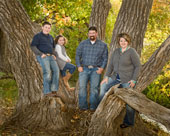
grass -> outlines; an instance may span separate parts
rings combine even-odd
[[[4,100],[6,104],[6,105],[11,107],[14,106],[17,100],[18,96],[18,89],[16,83],[16,81],[12,79],[8,78],[6,79],[0,79],[0,99]],[[1,72],[0,73],[0,78],[4,76],[5,76],[5,74]]]

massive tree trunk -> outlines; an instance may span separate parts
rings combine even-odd
[[[109,11],[111,7],[110,0],[93,0],[92,13],[91,11],[90,22],[90,26],[96,26],[98,30],[98,35],[99,39],[104,40],[105,40],[105,36],[106,20],[109,13]]]
[[[34,34],[38,32],[38,27],[32,23],[21,4],[16,0],[1,0],[0,3],[0,66],[1,70],[12,73],[14,76],[18,86],[19,91],[19,95],[18,100],[16,106],[16,111],[11,118],[12,122],[15,124],[22,125],[23,127],[35,129],[38,127],[46,127],[49,129],[61,129],[66,127],[69,125],[69,121],[70,115],[68,115],[68,112],[62,112],[65,106],[72,107],[74,102],[74,95],[67,92],[63,86],[62,80],[60,83],[60,88],[58,93],[58,97],[54,98],[47,98],[43,97],[42,88],[42,74],[41,69],[33,53],[30,49],[30,43],[32,39]]]
[[[147,115],[151,113],[150,117],[155,119],[163,124],[169,129],[170,125],[166,117],[168,118],[169,110],[158,105],[156,107],[163,110],[167,115],[160,114],[156,114],[157,112],[155,108],[155,103],[150,107],[149,111],[144,110],[139,108],[140,104],[145,104],[145,99],[141,99],[140,103],[137,100],[138,96],[137,96],[132,92],[131,96],[129,100],[127,100],[128,92],[123,94],[120,89],[120,93],[114,94],[110,91],[104,98],[93,116],[90,124],[88,132],[88,136],[100,136],[105,135],[109,136],[127,135],[127,134],[132,136],[141,135],[148,135],[144,132],[139,135],[139,129],[135,127],[134,128],[128,128],[131,130],[120,134],[119,128],[120,122],[117,125],[116,119],[124,117],[120,114],[122,110],[125,105],[124,101],[138,111]],[[149,16],[150,11],[152,6],[152,0],[148,1],[149,0],[123,0],[123,2],[118,16],[116,22],[113,33],[111,45],[111,51],[115,49],[118,45],[116,39],[117,34],[124,32],[129,33],[132,38],[132,44],[131,46],[135,48],[140,55],[143,47],[143,41],[146,28]],[[170,36],[152,56],[148,61],[148,62],[143,65],[136,88],[134,91],[138,92],[142,92],[155,78],[160,72],[167,61],[170,60]],[[134,101],[139,104],[139,105],[133,103]],[[160,116],[161,120],[158,120]]]
[[[124,32],[129,34],[130,35],[132,39],[132,43],[131,46],[136,49],[139,54],[141,54],[141,51],[143,47],[143,41],[147,25],[149,17],[150,12],[152,5],[153,0],[123,0],[122,3],[118,16],[115,23],[113,32],[112,39],[110,46],[111,46],[111,50],[114,50],[117,46],[118,48],[117,39],[116,41],[117,34]]]
[[[41,29],[32,23],[20,3],[16,0],[0,0],[0,70],[12,73],[14,76],[19,89],[19,96],[15,111],[10,119],[14,125],[19,125],[23,127],[31,129],[44,128],[51,130],[58,130],[66,128],[70,126],[70,120],[73,113],[71,109],[75,107],[75,98],[78,98],[73,93],[69,92],[65,89],[61,80],[60,81],[60,85],[57,97],[50,97],[44,98],[42,91],[42,75],[41,68],[37,62],[36,59],[29,46],[33,36],[36,33]],[[109,91],[102,101],[92,118],[88,133],[89,136],[112,135],[118,136],[123,134],[118,132],[120,121],[117,125],[116,119],[123,115],[121,112],[126,102],[127,103],[134,108],[147,115],[151,112],[148,110],[140,109],[141,103],[148,102],[148,99],[142,100],[140,94],[127,91],[127,93],[121,94],[124,89],[120,90],[118,88],[115,94],[111,91]],[[114,39],[117,34],[121,32],[128,32],[133,38],[132,46],[136,48],[140,54],[143,43],[143,39],[152,3],[152,0],[124,0],[113,32],[112,44],[111,45],[112,49],[117,46]],[[135,91],[140,92],[158,75],[163,66],[170,58],[170,36],[152,56],[147,63],[143,65],[138,84]],[[98,6],[92,6],[95,10],[97,17],[93,17],[95,21],[93,23],[91,15],[91,25],[97,25],[99,29],[99,34],[101,39],[104,39],[104,26],[106,17],[108,13],[103,8],[104,17],[100,16],[97,12],[102,4]],[[169,115],[169,110],[166,110],[158,105],[155,105],[166,112],[166,116],[159,115],[160,119],[154,114],[150,117],[164,124],[169,129],[169,122],[164,122],[168,113]],[[128,132],[131,136],[140,135],[144,136],[143,132],[136,128],[141,128],[135,126],[136,131],[134,130]],[[140,98],[141,102],[132,103],[136,98]],[[110,3],[107,1],[103,1],[103,3]],[[148,75],[150,80],[146,80]],[[150,111],[155,112],[154,108]],[[103,20],[97,20],[101,17]],[[65,110],[69,110],[69,112],[64,112]],[[130,23],[135,22],[133,25]],[[99,25],[95,24],[99,22]],[[131,97],[135,95],[137,97]],[[104,5],[110,5],[108,4],[103,4]]]

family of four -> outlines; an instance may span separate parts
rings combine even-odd
[[[121,48],[118,48],[113,51],[108,64],[108,51],[107,44],[97,38],[98,35],[96,27],[93,26],[88,29],[88,39],[81,42],[77,48],[76,53],[76,64],[78,68],[79,74],[79,109],[84,110],[90,109],[91,110],[95,110],[107,91],[113,86],[119,83],[119,87],[126,88],[131,88],[135,87],[136,83],[139,73],[141,64],[140,63],[139,55],[137,54],[136,50],[130,47],[131,39],[129,35],[125,33],[122,33],[117,36],[117,41]],[[76,68],[72,63],[71,65],[71,60],[68,56],[65,49],[65,44],[67,43],[67,39],[63,36],[59,34],[53,41],[53,38],[49,33],[51,29],[51,24],[48,22],[44,22],[42,26],[42,31],[34,36],[31,45],[31,50],[35,53],[37,60],[40,64],[42,68],[43,74],[43,91],[45,96],[54,96],[58,90],[59,82],[59,73],[60,71],[66,88],[70,91],[74,91],[76,89],[70,87],[68,82]],[[135,110],[128,105],[126,105],[126,114],[123,122],[119,127],[124,128],[134,125]],[[87,101],[87,85],[90,81],[90,89],[89,108]],[[103,80],[101,82],[101,76],[106,66],[107,65],[106,73]]]

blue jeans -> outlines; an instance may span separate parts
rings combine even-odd
[[[99,102],[100,102],[107,91],[113,86],[120,83],[121,82],[117,80],[113,80],[113,79],[109,77],[108,79],[108,83],[107,84],[105,83],[101,85],[100,89],[99,98]],[[134,125],[135,114],[135,110],[132,108],[127,104],[126,105],[126,115],[125,115],[123,123],[129,126]],[[121,86],[119,87],[124,88],[129,88],[129,83],[124,83],[119,85]]]
[[[90,69],[86,67],[83,67],[83,72],[80,72],[79,75],[79,87],[80,85],[79,94],[79,108],[82,109],[88,109],[87,96],[87,85],[89,80],[90,82],[90,108],[91,110],[95,110],[97,108],[98,102],[98,95],[100,82],[101,76],[101,74],[97,74],[96,71],[98,70],[97,66],[96,68],[90,68]]]
[[[66,72],[68,69],[71,74],[73,74],[73,72],[74,72],[76,68],[75,65],[74,65],[70,63],[66,63],[66,64],[63,69],[62,71],[61,69],[61,73],[62,77],[66,76]]]
[[[111,79],[113,78],[108,77],[108,83],[103,83],[100,87],[99,99],[99,103],[101,101],[107,91],[113,86],[120,83],[120,81],[116,80]]]
[[[42,68],[43,74],[43,90],[44,94],[47,94],[51,92],[52,91],[56,91],[58,90],[59,82],[59,68],[57,63],[54,59],[53,56],[46,56],[45,58],[41,58],[41,56],[37,56],[37,60],[40,64]]]

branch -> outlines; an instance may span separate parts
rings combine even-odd
[[[136,89],[138,92],[142,92],[158,75],[161,71],[166,63],[170,60],[170,35],[162,44],[153,54],[148,61],[148,62],[145,63],[142,67],[142,68],[138,81],[138,85],[137,83]]]
[[[135,91],[131,89],[124,89],[126,88],[118,89],[116,87],[115,91],[115,95],[117,96],[124,101],[129,105],[135,109],[136,110],[150,118],[154,120],[163,124],[164,125],[170,130],[170,109],[168,109],[152,101],[147,98],[141,93]]]

